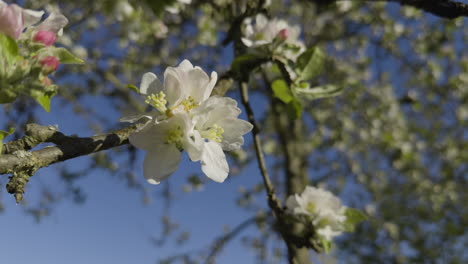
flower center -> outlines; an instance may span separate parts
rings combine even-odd
[[[314,203],[310,202],[309,202],[306,207],[306,210],[313,215],[315,215],[316,207]]]
[[[182,101],[181,104],[182,105],[184,106],[185,111],[189,112],[191,110],[199,106],[195,101],[195,99],[193,97],[189,96],[189,97]]]
[[[162,113],[165,113],[167,110],[166,106],[167,102],[164,92],[160,91],[159,93],[155,94],[148,95],[145,101],[145,103],[149,104]]]
[[[221,142],[223,137],[222,136],[224,132],[224,129],[218,125],[216,124],[213,125],[213,126],[206,129],[201,132],[202,137],[216,142],[219,143]]]
[[[170,144],[175,144],[178,149],[181,150],[183,149],[182,142],[183,137],[183,133],[181,128],[182,127],[178,126],[177,127],[169,131],[167,135],[165,136],[164,141],[165,143]]]

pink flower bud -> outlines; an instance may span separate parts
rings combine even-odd
[[[56,38],[55,34],[53,32],[49,31],[40,30],[34,35],[33,40],[35,42],[41,43],[45,45],[45,46],[49,46],[53,44],[55,42]]]
[[[47,74],[51,73],[57,70],[58,66],[59,66],[59,62],[57,58],[53,56],[45,56],[38,62],[42,65],[43,69],[43,72]]]
[[[281,40],[286,40],[289,36],[289,30],[287,28],[283,28],[285,29],[280,30],[277,35],[277,37]]]

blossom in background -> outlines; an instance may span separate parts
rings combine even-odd
[[[346,209],[342,204],[339,198],[335,196],[330,192],[325,190],[309,186],[308,185],[300,195],[296,194],[289,196],[286,202],[287,212],[293,215],[304,215],[310,217],[315,228],[318,234],[330,242],[334,237],[339,235],[345,230],[343,225],[346,219],[345,213]]]
[[[184,8],[184,5],[188,5],[191,4],[192,0],[177,0],[171,5],[166,7],[165,9],[170,13],[174,14],[178,14],[180,11],[180,10]]]
[[[252,48],[258,48],[265,45],[274,44],[276,49],[275,53],[283,53],[284,56],[289,59],[294,60],[305,50],[305,46],[299,38],[300,32],[300,27],[296,25],[294,26],[289,25],[285,20],[275,18],[270,20],[264,14],[258,14],[253,21],[252,17],[244,20],[244,26],[243,36],[241,39],[245,46]]]
[[[151,73],[144,74],[140,85],[140,94],[145,97],[145,102],[153,107],[156,111],[121,119],[121,121],[132,122],[145,119],[146,123],[136,132],[129,137],[130,143],[136,147],[147,151],[144,163],[144,176],[150,183],[157,184],[175,171],[180,161],[181,151],[185,150],[192,161],[201,161],[202,171],[211,179],[218,182],[223,182],[227,177],[229,169],[223,150],[229,151],[239,149],[244,141],[242,136],[252,129],[252,124],[237,118],[241,111],[237,106],[236,101],[226,97],[209,97],[217,80],[217,72],[212,72],[210,77],[199,67],[194,67],[188,60],[184,60],[176,67],[168,67],[164,74],[164,84],[159,80],[155,74]]]

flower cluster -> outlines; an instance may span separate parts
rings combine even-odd
[[[80,63],[81,61],[63,48],[57,48],[53,46],[58,36],[62,34],[63,28],[68,22],[67,18],[58,13],[51,13],[45,20],[41,22],[44,12],[24,9],[15,4],[8,4],[0,0],[0,80],[1,86],[0,93],[0,103],[8,103],[14,101],[18,94],[26,94],[31,96],[43,105],[47,111],[48,107],[45,98],[51,98],[56,92],[56,87],[47,76],[57,70],[59,63]]]
[[[217,80],[217,72],[212,72],[210,77],[199,67],[194,67],[188,60],[184,60],[176,67],[168,67],[164,73],[164,84],[161,83],[155,74],[147,73],[143,75],[139,90],[140,94],[146,98],[145,102],[154,108],[152,112],[121,120],[130,122],[145,119],[146,123],[136,132],[130,136],[130,143],[134,146],[147,151],[144,162],[144,176],[151,184],[157,184],[170,175],[177,169],[181,156],[181,152],[185,150],[192,161],[200,161],[203,172],[214,181],[223,182],[227,177],[229,169],[223,150],[228,151],[240,148],[244,141],[243,136],[252,129],[252,125],[248,122],[238,119],[240,112],[236,101],[228,97],[210,96]]]
[[[335,196],[330,192],[325,190],[309,186],[307,186],[301,195],[298,194],[292,195],[286,200],[287,211],[289,214],[306,216],[311,220],[318,235],[326,240],[331,241],[334,237],[339,235],[345,231],[344,224],[346,220],[346,215],[345,215],[347,207],[342,205],[340,199]]]
[[[256,49],[262,52],[266,51],[285,58],[289,60],[295,61],[300,54],[305,50],[305,46],[301,40],[299,40],[300,31],[300,27],[296,25],[294,26],[289,25],[285,20],[277,19],[276,18],[269,20],[264,14],[259,14],[254,18],[256,19],[248,18],[244,20],[244,29],[243,36],[241,40],[248,47]]]

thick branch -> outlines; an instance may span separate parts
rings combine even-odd
[[[395,2],[399,3],[403,5],[411,6],[440,17],[444,18],[453,19],[459,17],[464,17],[468,16],[468,4],[456,1],[450,0],[362,0],[368,2]],[[309,0],[310,2],[314,2],[320,4],[326,4],[338,1],[340,0]]]
[[[13,154],[0,155],[0,174],[10,174],[21,171],[35,171],[40,168],[45,167],[58,162],[112,148],[128,143],[128,138],[130,134],[136,130],[136,125],[133,125],[107,134],[84,138],[66,136],[56,131],[50,130],[54,133],[48,133],[44,130],[42,131],[44,137],[42,142],[52,142],[57,144],[57,146],[51,147],[46,147],[42,149],[30,152],[22,151],[17,151]],[[16,143],[11,145],[20,146],[19,139]],[[25,149],[30,149],[31,145],[25,145]]]

